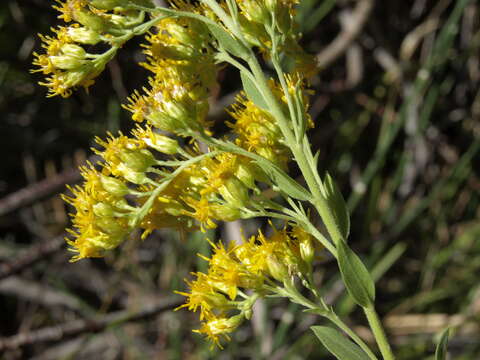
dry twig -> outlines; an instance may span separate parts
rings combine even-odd
[[[344,53],[360,33],[366,23],[373,8],[374,0],[359,0],[357,5],[348,20],[344,25],[342,30],[333,41],[316,56],[317,64],[320,69],[322,69],[328,66]]]
[[[11,261],[0,264],[0,280],[4,279],[11,275],[18,273],[24,269],[42,260],[45,260],[49,256],[60,250],[63,246],[65,244],[64,235],[61,235],[47,241],[43,241],[40,243],[32,246],[26,250],[19,256]]]
[[[53,177],[48,178],[24,188],[1,199],[0,200],[0,216],[4,215],[34,203],[60,191],[65,187],[65,184],[71,184],[80,181],[81,177],[79,172],[76,168],[64,171]]]
[[[139,321],[153,316],[159,313],[173,309],[181,304],[181,300],[177,297],[171,297],[150,305],[145,305],[143,309],[138,311],[124,310],[110,313],[102,317],[87,319],[79,319],[56,326],[39,329],[35,331],[22,333],[6,338],[0,338],[0,351],[12,350],[31,345],[48,342],[57,342],[83,334],[88,333],[96,333],[101,332],[109,327],[133,321]]]

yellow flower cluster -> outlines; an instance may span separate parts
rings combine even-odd
[[[232,105],[229,112],[235,121],[227,122],[236,137],[235,143],[246,150],[257,154],[267,159],[276,164],[283,169],[287,169],[287,164],[291,158],[291,153],[289,148],[284,144],[284,140],[282,134],[275,118],[268,112],[259,107],[242,92],[237,97],[236,103]],[[289,92],[294,95],[297,86],[305,93],[303,81],[298,73],[291,76],[287,76],[287,84]],[[279,84],[271,79],[269,85],[273,93],[278,100],[286,109],[287,105],[287,101]],[[308,112],[308,98],[304,96],[303,116],[306,118],[307,127],[313,127],[313,122]]]
[[[40,68],[32,70],[32,72],[41,72],[46,75],[51,75],[44,81],[39,83],[49,88],[49,96],[61,95],[63,97],[67,97],[72,93],[71,89],[77,86],[81,86],[86,89],[94,83],[93,79],[104,69],[95,63],[80,44],[95,44],[101,40],[98,34],[77,24],[70,27],[58,27],[57,29],[51,28],[56,37],[39,35],[43,42],[42,46],[46,52],[45,54],[34,53],[35,59],[32,63]]]
[[[295,64],[294,72],[302,73],[305,77],[309,78],[318,72],[315,61],[315,57],[306,53],[298,43],[299,34],[296,29],[296,24],[294,20],[295,14],[295,7],[299,2],[299,0],[235,0],[240,10],[239,22],[241,26],[243,35],[250,44],[258,47],[266,59],[269,58],[272,45],[267,28],[273,25],[277,31],[281,33],[284,39],[283,43],[279,44],[279,51],[283,52],[294,60]],[[272,23],[275,18],[275,24]]]
[[[216,83],[216,74],[217,70],[214,57],[214,50],[211,44],[212,39],[205,25],[200,21],[189,18],[165,18],[158,23],[156,32],[146,37],[148,44],[144,45],[148,63],[141,64],[155,75],[149,79],[149,89],[145,89],[145,95],[135,92],[129,99],[129,104],[124,107],[132,112],[132,119],[139,122],[146,120],[150,124],[160,129],[185,135],[192,130],[201,131],[209,127],[206,118],[208,111],[208,99],[211,89]],[[188,11],[195,13],[201,9],[180,0],[173,3],[178,10]]]
[[[237,102],[231,106],[230,114],[235,121],[227,123],[236,136],[235,143],[241,147],[249,151],[257,154],[275,163],[285,170],[291,157],[290,151],[282,141],[283,138],[280,130],[275,120],[271,114],[257,106],[242,93],[237,98]]]
[[[296,0],[236,0],[236,4],[222,0],[208,8],[208,1],[197,3],[184,0],[171,0],[172,10],[156,8],[150,0],[57,0],[60,18],[71,25],[52,29],[55,36],[41,36],[45,54],[35,54],[34,64],[46,75],[50,95],[69,96],[75,86],[88,88],[122,44],[134,35],[147,33],[144,48],[147,62],[140,64],[153,73],[142,92],[134,91],[125,106],[138,126],[129,134],[108,134],[107,139],[95,138],[99,146],[92,150],[103,159],[100,163],[81,168],[84,184],[69,188],[72,196],[64,196],[65,201],[75,208],[68,242],[76,254],[71,261],[98,256],[122,243],[133,229],[142,229],[142,239],[156,229],[202,230],[215,228],[218,221],[229,221],[256,216],[272,215],[282,206],[261,196],[258,181],[282,188],[280,182],[292,156],[282,132],[294,131],[298,140],[313,123],[307,111],[309,107],[305,83],[313,68],[313,57],[306,55],[298,44],[294,21]],[[293,276],[300,276],[303,282],[311,273],[311,265],[317,252],[311,236],[290,218],[289,229],[276,230],[268,237],[261,232],[235,245],[212,244],[213,250],[207,273],[196,273],[188,292],[179,292],[188,299],[182,307],[200,313],[201,327],[196,332],[204,334],[217,345],[251,315],[253,304],[259,296],[272,295]],[[229,61],[241,69],[243,77],[247,64],[253,71],[256,60],[245,47],[258,47],[265,57],[271,56],[278,71],[278,52],[291,57],[297,63],[291,75],[282,76],[280,81],[258,79],[253,85],[269,103],[268,107],[276,114],[290,114],[290,125],[282,119],[282,130],[277,119],[242,92],[229,112],[233,120],[227,123],[232,132],[222,140],[213,138],[207,118],[210,96],[215,86],[219,61]],[[101,54],[89,54],[84,45],[96,45],[101,42],[108,44],[111,49]],[[196,140],[211,146],[202,152]],[[150,13],[153,19],[145,21],[145,13]],[[226,57],[224,51],[232,52],[232,57]],[[294,187],[287,178],[286,187]],[[228,14],[234,23],[229,25]]]
[[[196,229],[195,223],[199,223],[202,230],[216,227],[216,221],[232,221],[242,217],[242,211],[249,206],[249,188],[254,186],[256,169],[250,160],[235,154],[222,153],[212,156],[201,154],[197,147],[180,150],[185,154],[174,158],[170,157],[181,149],[175,139],[159,134],[149,127],[145,128],[139,127],[132,132],[132,139],[120,133],[117,137],[110,134],[107,140],[96,139],[102,150],[93,150],[105,160],[98,165],[102,170],[97,170],[91,165],[82,169],[84,184],[70,189],[74,196],[63,198],[76,209],[73,219],[73,230],[69,231],[75,238],[68,243],[79,253],[73,260],[89,257],[101,256],[104,250],[109,250],[120,244],[135,226],[144,230],[143,238],[154,230],[167,227],[188,230]],[[153,151],[161,153],[170,160],[160,161],[153,155]],[[179,170],[186,158],[199,159]],[[128,194],[130,200],[131,206],[126,200]],[[143,214],[144,205],[148,207]]]
[[[62,196],[65,201],[75,207],[76,212],[73,218],[73,228],[69,231],[76,241],[66,240],[78,254],[72,258],[71,262],[88,257],[101,257],[104,250],[112,249],[122,242],[131,229],[128,224],[128,214],[131,208],[123,197],[130,192],[125,182],[117,178],[102,174],[90,164],[81,168],[81,173],[86,182],[81,186],[69,187],[74,197]]]
[[[34,53],[35,59],[32,63],[38,67],[31,72],[41,72],[48,76],[45,82],[39,82],[49,89],[49,96],[59,95],[63,97],[70,96],[73,88],[81,86],[86,89],[94,83],[94,79],[104,70],[106,64],[113,57],[115,48],[102,54],[91,54],[84,49],[83,45],[95,45],[102,41],[109,42],[117,36],[122,36],[133,27],[141,23],[144,17],[143,12],[129,9],[128,5],[136,4],[147,6],[151,6],[150,0],[67,0],[63,1],[57,0],[58,5],[53,7],[60,12],[60,18],[67,22],[76,21],[67,27],[63,26],[51,29],[55,36],[48,36],[40,35],[45,53],[41,54]]]
[[[227,249],[222,243],[212,244],[213,254],[210,258],[202,257],[209,262],[208,273],[195,273],[196,280],[186,282],[190,288],[188,292],[177,292],[186,297],[186,303],[178,308],[186,308],[195,312],[199,311],[202,324],[201,328],[195,331],[206,335],[212,342],[220,346],[220,336],[229,339],[228,334],[235,330],[243,320],[250,318],[253,304],[257,297],[269,294],[276,281],[283,282],[289,277],[307,272],[314,257],[315,251],[311,236],[299,227],[293,227],[291,231],[284,229],[280,231],[275,230],[271,236],[267,237],[261,232],[238,245],[231,244]]]
[[[248,186],[254,179],[254,167],[247,159],[234,154],[224,153],[214,157],[205,157],[200,161],[188,167],[175,177],[160,194],[152,205],[151,209],[140,224],[140,227],[145,229],[147,233],[159,228],[168,227],[192,229],[192,220],[196,220],[200,225],[201,231],[216,227],[216,221],[232,221],[242,217],[242,209],[249,206]],[[151,185],[147,190],[154,190]]]

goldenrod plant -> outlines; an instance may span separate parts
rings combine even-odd
[[[345,286],[351,297],[364,311],[382,358],[395,359],[375,309],[375,285],[367,268],[349,246],[349,216],[343,197],[331,176],[318,174],[318,156],[312,152],[306,130],[315,126],[309,115],[309,78],[316,74],[314,57],[301,49],[294,19],[296,0],[204,0],[192,3],[182,0],[172,0],[169,8],[159,7],[149,0],[58,0],[55,8],[67,25],[52,29],[53,35],[42,37],[44,52],[35,56],[36,70],[48,76],[41,84],[48,87],[49,95],[67,97],[79,86],[88,89],[124,44],[133,37],[144,35],[146,62],[140,64],[152,73],[147,86],[131,95],[125,107],[137,124],[130,134],[111,134],[95,140],[101,149],[94,150],[103,160],[97,164],[88,164],[81,168],[84,184],[70,188],[72,195],[63,198],[75,208],[69,244],[75,254],[71,261],[103,256],[105,252],[122,244],[133,230],[141,228],[143,238],[156,229],[171,228],[192,231],[215,228],[219,222],[260,217],[279,220],[284,224],[279,228],[273,227],[270,236],[261,232],[238,243],[211,240],[212,256],[203,258],[208,262],[208,271],[193,274],[193,279],[187,280],[188,290],[179,293],[187,298],[183,308],[199,313],[201,325],[195,332],[203,334],[220,347],[242,322],[251,318],[254,302],[263,297],[283,297],[330,321],[333,327],[313,326],[312,330],[328,350],[339,359],[378,359],[377,350],[363,341],[326,303],[313,281],[314,261],[328,253],[336,259]],[[208,118],[209,98],[216,83],[218,68],[229,65],[239,70],[243,88],[228,111],[232,119],[226,123],[230,130],[227,136],[217,137]],[[303,181],[294,180],[287,172],[292,162],[300,169]],[[274,75],[270,78],[262,69],[260,59],[272,66]],[[317,212],[325,225],[321,230],[312,222],[313,212]],[[87,49],[107,49],[99,53]]]

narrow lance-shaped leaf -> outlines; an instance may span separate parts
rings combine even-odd
[[[228,52],[237,57],[244,58],[248,56],[248,52],[244,45],[239,41],[232,36],[220,26],[215,24],[207,23],[207,26],[211,33],[215,38],[223,49],[224,49]]]
[[[371,360],[368,356],[362,349],[340,333],[336,330],[332,328],[324,326],[312,326],[311,329],[319,339],[324,346],[339,360]]]
[[[347,240],[349,234],[350,228],[350,218],[348,210],[344,199],[338,187],[331,176],[327,173],[323,182],[326,200],[335,218],[337,225],[338,225],[344,239]]]
[[[243,71],[240,72],[243,88],[248,97],[254,104],[263,109],[266,110],[268,109],[268,106],[263,96],[258,89],[254,82],[250,79],[249,74],[248,74]]]
[[[450,329],[449,327],[442,332],[439,343],[437,345],[435,353],[435,360],[446,360],[447,358],[447,347],[449,339]]]
[[[272,182],[283,192],[293,198],[304,201],[308,200],[310,196],[309,192],[300,185],[286,173],[280,168],[266,160],[265,161],[259,160],[255,160],[259,165],[266,173]]]
[[[346,287],[348,292],[356,303],[363,307],[366,307],[374,302],[375,296],[375,286],[373,281],[369,272],[359,257],[349,248],[345,242],[341,241],[337,246],[339,266],[343,281]]]

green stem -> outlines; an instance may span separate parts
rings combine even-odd
[[[365,342],[353,331],[339,318],[337,314],[331,311],[326,316],[329,320],[346,333],[372,360],[378,360],[378,359]]]
[[[370,359],[374,360],[378,360],[378,359],[365,342],[342,321],[332,309],[327,307],[322,300],[320,303],[322,305],[318,305],[305,297],[299,292],[293,284],[289,283],[284,283],[285,287],[278,291],[280,295],[287,295],[292,301],[312,310],[319,315],[325,317],[342,330],[368,355]]]
[[[295,137],[291,136],[291,131],[289,137],[284,132],[285,140],[290,147],[297,163],[304,177],[308,187],[314,198],[310,201],[315,207],[322,219],[332,239],[335,244],[344,239],[339,229],[339,227],[321,191],[322,185],[319,181],[318,174],[317,176],[314,172],[318,171],[311,166],[315,164],[313,155],[310,146],[303,146],[304,143],[308,144],[308,140],[306,136],[299,139],[300,142],[296,141]],[[272,61],[276,70],[278,78],[283,80],[284,76],[277,57],[273,57]],[[253,67],[252,70],[255,76],[257,75]],[[276,98],[272,100],[276,103]],[[288,97],[289,93],[284,95]]]
[[[396,360],[392,352],[390,345],[387,340],[383,327],[373,305],[363,308],[367,318],[371,329],[378,345],[382,355],[385,360]]]
[[[212,157],[217,155],[220,153],[217,151],[212,151],[198,156],[189,160],[184,161],[182,165],[180,166],[173,172],[167,177],[164,178],[160,184],[155,184],[157,187],[151,194],[144,204],[139,208],[136,209],[137,213],[136,213],[134,218],[131,219],[129,224],[132,228],[138,225],[152,207],[155,200],[158,196],[170,183],[177,176],[184,170],[189,166],[207,157]]]
[[[192,133],[191,136],[200,140],[220,150],[240,154],[238,155],[243,155],[257,161],[260,159],[265,160],[261,156],[257,155],[237,146],[235,144],[216,139],[209,137],[202,133]],[[334,257],[337,257],[337,253],[334,245],[321,234],[311,222],[300,214],[296,214],[303,219],[302,221],[308,229],[308,232],[312,234]]]
[[[339,241],[343,241],[343,237],[332,213],[321,191],[322,184],[318,184],[318,178],[315,174],[316,169],[312,169],[313,157],[310,146],[302,146],[304,141],[308,141],[305,136],[303,141],[298,142],[293,133],[290,125],[277,100],[272,93],[268,85],[262,70],[257,60],[252,54],[248,60],[249,65],[256,80],[257,87],[264,97],[267,104],[272,114],[277,120],[280,128],[287,144],[290,148],[297,163],[304,177],[313,198],[310,202],[312,203],[320,215],[334,243],[338,243]]]
[[[313,155],[306,136],[292,139],[290,131],[284,132],[281,125],[281,129],[284,134],[286,143],[290,145],[292,152],[313,197],[311,201],[321,217],[334,243],[337,244],[341,241],[345,241],[337,222],[322,192],[323,185],[318,175]],[[373,305],[364,310],[381,352],[385,360],[393,360],[394,358],[382,327],[374,308]],[[329,319],[335,323],[363,348],[371,358],[375,360],[375,355],[366,347],[368,351],[358,341],[358,336],[345,325],[340,320],[335,314],[334,316],[330,314]],[[272,58],[275,69],[280,80],[284,79],[284,75],[279,63],[277,55]],[[248,61],[254,75],[260,80],[259,89],[264,91],[270,93],[269,89],[262,89],[262,83],[265,79],[257,76],[257,69],[254,67],[259,64]],[[266,98],[268,105],[272,104],[271,108],[272,112],[279,110],[276,99],[269,101]],[[288,89],[285,89],[286,85],[282,81],[282,86],[286,92],[285,95],[288,99]],[[292,118],[295,115],[291,114]]]

